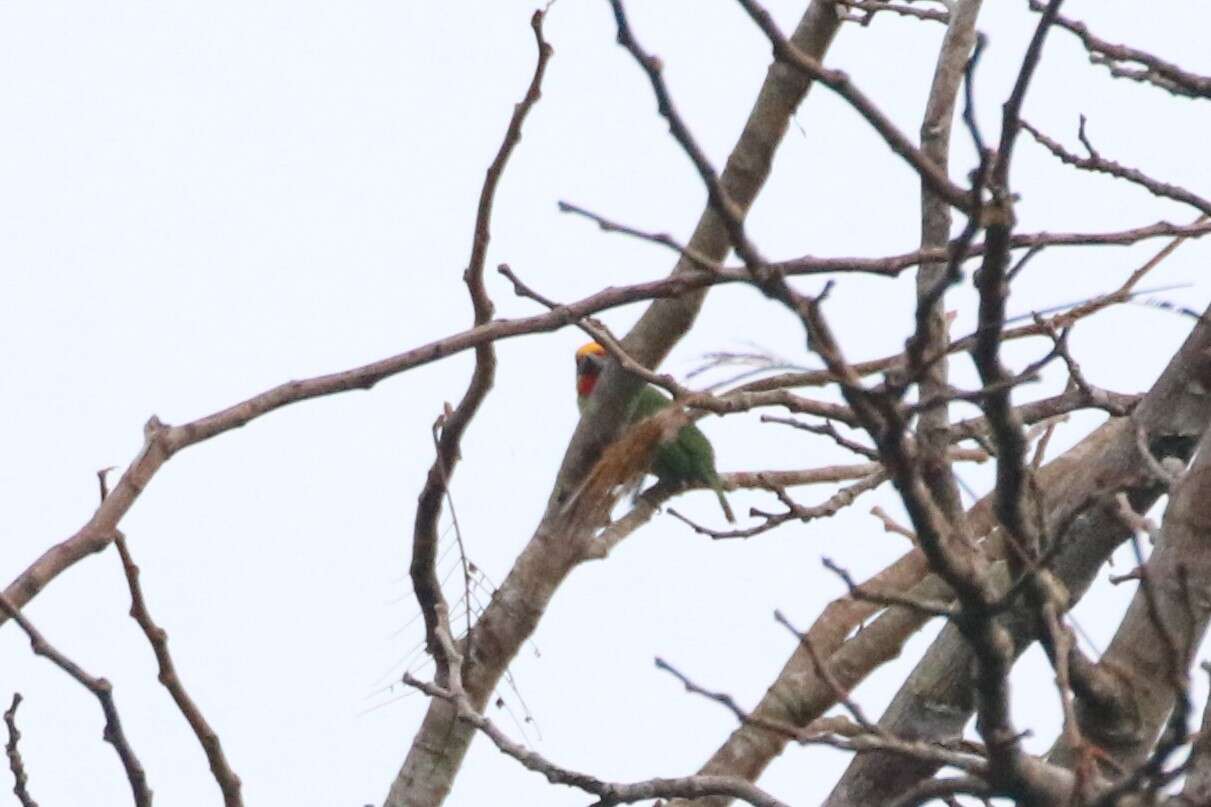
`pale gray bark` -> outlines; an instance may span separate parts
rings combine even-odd
[[[1134,423],[1144,428],[1151,451],[1157,457],[1187,461],[1205,429],[1211,409],[1206,390],[1211,389],[1211,329],[1203,319],[1199,323],[1130,418],[1119,419],[1104,427],[1104,444],[1050,492],[1055,503],[1047,508],[1048,532],[1064,544],[1052,566],[1058,579],[1068,588],[1071,602],[1078,601],[1113,550],[1130,534],[1106,498],[1115,491],[1125,491],[1137,513],[1147,510],[1164,491],[1138,450]],[[880,720],[879,726],[904,737],[959,738],[973,711],[973,654],[956,629],[948,625],[916,666]],[[877,752],[857,755],[827,801],[828,807],[857,807],[884,803],[937,771],[935,766],[902,759],[892,759]],[[1007,615],[1005,622],[1019,655],[1034,638],[1035,617],[1022,608]],[[1072,523],[1061,535],[1063,524]]]
[[[704,774],[744,776],[754,781],[771,761],[783,751],[789,739],[783,734],[760,728],[758,724],[780,723],[802,727],[819,717],[836,703],[836,693],[817,673],[812,659],[804,644],[799,644],[752,713],[753,722],[737,727],[699,771]],[[929,619],[924,613],[905,608],[887,608],[853,637],[846,638],[853,620],[848,614],[867,605],[846,596],[830,605],[808,633],[817,652],[824,656],[832,677],[844,688],[856,687],[874,669],[898,656],[905,642]],[[1104,426],[1038,471],[1043,490],[1063,490],[1062,481],[1072,474],[1075,467],[1101,452],[1117,431],[1112,423]],[[900,573],[873,588],[900,589],[899,579],[911,578],[926,567],[924,556],[915,550],[888,567]],[[936,576],[926,576],[905,593],[920,601],[945,601],[952,595],[948,587]],[[970,508],[965,515],[972,535],[983,536],[994,526],[991,495]],[[1000,539],[995,534],[986,545],[989,556],[996,556]],[[694,802],[715,807],[729,803],[725,798]],[[871,607],[867,612],[872,615],[879,610]]]
[[[921,128],[921,147],[926,156],[945,171],[948,164],[950,135],[957,96],[967,59],[975,43],[975,24],[981,0],[964,0],[954,6],[943,42]],[[753,714],[757,718],[803,725],[828,707],[829,697],[803,697],[817,678],[812,661],[803,647],[798,647]],[[939,406],[921,414],[917,430],[927,483],[948,518],[961,522],[965,517],[946,457],[950,443],[948,406]],[[702,773],[743,775],[754,779],[785,746],[786,737],[750,726],[740,726],[701,769]],[[855,685],[875,665],[897,655],[902,642],[895,638],[911,634],[904,627],[923,623],[920,615],[895,609],[874,632],[847,648],[849,655],[859,656],[853,664],[840,657],[834,666],[843,685]],[[951,221],[950,204],[933,193],[922,179],[921,248],[944,247],[949,240]],[[924,340],[922,355],[929,356],[943,352],[948,341],[943,300],[940,294],[925,314],[926,326],[916,335]],[[944,359],[934,362],[920,381],[921,398],[944,394],[947,387],[947,363]],[[919,299],[930,293],[946,274],[946,260],[922,264],[916,281]],[[923,599],[947,593],[946,586],[933,579],[919,594]],[[698,804],[726,805],[727,798],[699,799]]]
[[[1177,798],[1178,803],[1191,806],[1211,804],[1211,701],[1205,706],[1199,737],[1194,744],[1189,763],[1189,769],[1181,794]]]
[[[920,131],[922,151],[944,171],[948,171],[950,143],[957,97],[968,58],[974,47],[981,0],[962,0],[953,5],[941,47]],[[922,412],[916,429],[924,475],[933,497],[947,518],[957,523],[963,521],[963,510],[955,478],[946,459],[946,452],[950,444],[949,407],[944,404]],[[916,337],[923,339],[925,357],[943,354],[949,341],[945,319],[944,296],[935,292],[946,279],[948,261],[923,263],[918,271],[916,281],[919,306],[929,307],[917,314],[926,320],[918,325]],[[949,241],[952,219],[950,204],[930,191],[928,183],[921,181],[921,248],[926,249],[945,247]],[[926,399],[944,396],[947,392],[948,364],[944,358],[928,365],[918,382],[919,398]]]
[[[1081,734],[1100,749],[1102,759],[1114,769],[1132,770],[1147,758],[1175,705],[1178,689],[1184,683],[1192,657],[1206,632],[1211,609],[1211,457],[1211,432],[1200,441],[1195,461],[1172,490],[1159,537],[1145,567],[1147,584],[1138,587],[1124,617],[1095,670],[1107,683],[1077,700]],[[1051,755],[1051,760],[1071,768],[1076,762],[1075,751],[1061,738]]]
[[[568,534],[562,508],[604,447],[619,434],[624,403],[639,383],[612,364],[604,375],[593,414],[581,420],[566,453],[542,523],[472,631],[473,657],[466,659],[464,687],[472,705],[481,710],[522,643],[530,636],[558,586],[575,565],[585,559],[582,536]],[[747,212],[768,175],[773,154],[811,83],[798,72],[775,62],[769,69],[747,123],[720,179],[736,209]],[[448,794],[473,736],[473,729],[457,720],[451,704],[433,699],[384,804],[388,807],[425,807],[441,804]],[[705,291],[654,302],[623,342],[628,354],[647,366],[655,366],[694,322]],[[812,0],[791,39],[797,48],[819,60],[831,43],[840,23],[830,0]],[[703,214],[687,247],[708,260],[723,261],[730,248],[728,233],[717,215],[708,208]],[[693,265],[684,257],[673,271],[687,272]]]

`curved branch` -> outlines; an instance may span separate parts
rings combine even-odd
[[[403,681],[433,697],[456,704],[458,720],[469,724],[489,737],[499,750],[516,760],[529,770],[542,774],[549,782],[578,788],[599,798],[591,807],[609,807],[657,798],[693,798],[719,796],[739,799],[756,807],[788,807],[785,804],[751,783],[738,777],[714,776],[695,776],[653,779],[634,783],[611,783],[586,774],[564,768],[555,764],[536,752],[510,740],[493,722],[479,713],[463,698],[405,674]]]
[[[10,707],[5,711],[3,716],[7,729],[8,738],[5,747],[10,766],[14,779],[13,792],[17,797],[22,807],[37,807],[37,803],[33,799],[28,790],[28,777],[25,771],[19,747],[19,742],[21,734],[16,725],[16,711],[22,701],[21,693],[14,693]]]
[[[223,752],[220,739],[183,686],[168,649],[166,632],[154,622],[148,609],[139,580],[140,571],[130,554],[124,537],[118,536],[116,543],[132,600],[130,613],[144,633],[152,647],[159,669],[158,680],[166,688],[193,731],[206,756],[213,775],[222,793],[226,807],[242,807],[241,781],[231,768]]]
[[[103,739],[113,746],[122,764],[131,788],[136,807],[151,807],[153,793],[148,786],[144,769],[125,735],[113,696],[113,688],[108,680],[92,676],[48,642],[40,632],[6,596],[0,594],[0,610],[16,622],[29,638],[33,652],[47,659],[94,695],[100,703],[105,719]]]

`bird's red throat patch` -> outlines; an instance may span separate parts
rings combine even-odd
[[[598,379],[598,373],[583,373],[577,377],[577,392],[578,396],[583,398],[591,395]]]

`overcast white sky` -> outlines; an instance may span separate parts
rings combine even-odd
[[[25,2],[0,5],[0,452],[0,576],[5,584],[46,548],[78,529],[97,505],[95,470],[131,460],[149,414],[177,424],[286,380],[351,367],[465,328],[472,318],[462,282],[479,182],[534,65],[529,2],[293,2]],[[461,356],[358,392],[290,407],[179,455],[161,471],[124,523],[154,617],[167,629],[182,677],[221,736],[250,804],[357,805],[382,801],[424,711],[424,698],[381,689],[411,663],[422,632],[407,577],[412,509],[431,456],[429,427],[442,405],[462,395],[470,362]],[[514,671],[496,721],[559,763],[612,780],[692,773],[734,726],[730,715],[653,669],[659,653],[703,684],[754,704],[795,644],[770,617],[776,607],[804,626],[841,587],[818,563],[827,554],[863,575],[906,548],[866,514],[884,490],[841,517],[737,543],[712,543],[665,516],[566,582]],[[666,133],[642,74],[618,46],[605,0],[559,0],[546,24],[556,57],[497,200],[489,267],[505,261],[536,288],[561,301],[667,273],[671,255],[558,214],[563,198],[641,227],[686,237],[704,202],[700,182]],[[917,180],[841,101],[818,87],[799,112],[752,218],[752,233],[766,255],[880,255],[916,246]],[[499,581],[535,526],[576,415],[570,354],[584,337],[571,330],[501,344],[498,384],[467,436],[453,491],[472,559]],[[61,576],[26,609],[50,640],[94,674],[107,676],[160,805],[219,804],[201,752],[155,678],[154,658],[132,620],[116,553],[108,549]],[[1206,149],[1210,107],[1107,78],[1065,31],[1053,31],[1025,116],[1071,145],[1079,111],[1105,155],[1205,193],[1211,185]],[[632,2],[636,35],[663,59],[678,106],[717,165],[730,150],[769,62],[767,42],[730,0]],[[0,628],[0,702],[20,690],[22,746],[34,796],[44,805],[128,803],[130,793],[90,695],[30,651],[13,624]],[[1013,172],[1022,230],[1110,230],[1196,214],[1110,180],[1076,175],[1023,139]],[[883,16],[871,28],[845,27],[826,61],[849,72],[907,133],[916,132],[942,27]],[[1121,391],[1144,390],[1192,324],[1185,317],[1133,306],[1076,329],[1073,344],[1091,381]],[[1072,0],[1064,8],[1108,38],[1151,48],[1191,69],[1211,74],[1205,3]],[[704,352],[759,345],[813,367],[797,323],[746,288],[713,291],[698,324],[665,366],[684,374]],[[1111,289],[1159,246],[1045,253],[1024,274],[1009,307],[1018,313]],[[901,346],[911,318],[911,277],[895,281],[843,277],[829,308],[852,358],[876,357]],[[829,444],[758,425],[755,417],[704,421],[724,470],[798,467],[844,460]],[[582,793],[552,786],[477,740],[449,804],[583,805]],[[990,136],[1035,20],[1022,2],[988,2],[979,26],[991,39],[977,82],[980,120]],[[789,749],[761,783],[791,804],[814,804],[828,791],[846,759],[830,751]],[[1017,673],[1019,722],[1045,748],[1055,727],[1049,674],[1032,654]],[[1163,297],[1200,310],[1208,301],[1208,245],[1187,244],[1151,280],[1194,285]],[[1099,647],[1109,638],[1130,592],[1099,586],[1077,617]],[[919,637],[899,664],[875,674],[858,694],[876,715],[925,643]],[[502,316],[536,311],[493,275],[489,286]],[[780,0],[770,7],[787,30],[806,4]],[[709,523],[718,513],[701,494],[678,505]],[[972,294],[955,293],[959,332],[973,324]],[[1053,450],[1072,444],[1097,417],[1062,431]],[[964,177],[972,151],[959,136],[953,175]],[[604,317],[622,332],[642,309],[635,306]],[[964,479],[982,492],[989,472],[968,470]],[[1021,361],[1044,349],[1037,343],[1011,354]],[[737,495],[738,511],[765,500]]]

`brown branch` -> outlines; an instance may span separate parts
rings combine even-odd
[[[994,795],[994,791],[984,780],[974,777],[956,777],[941,779],[925,779],[897,798],[889,807],[920,807],[936,800],[947,799],[949,804],[958,804],[953,800],[953,796],[966,795],[980,797],[986,801]]]
[[[148,786],[144,769],[125,736],[113,696],[112,686],[107,679],[93,677],[51,645],[38,630],[5,595],[0,595],[0,610],[16,622],[29,638],[33,652],[47,659],[94,695],[98,699],[105,717],[103,739],[113,746],[123,766],[137,807],[151,807],[152,793]]]
[[[762,415],[759,422],[779,424],[810,433],[828,437],[840,447],[873,461],[878,461],[878,453],[874,449],[843,437],[829,420],[822,424],[805,423],[796,419],[769,415]]]
[[[588,313],[638,300],[672,297],[716,284],[751,281],[751,276],[744,267],[725,267],[702,256],[663,233],[653,233],[618,223],[578,206],[560,202],[561,210],[579,215],[593,221],[602,231],[621,234],[671,249],[685,259],[692,268],[690,272],[643,285],[641,295],[591,309]],[[949,260],[955,252],[954,242],[943,246],[925,248],[886,257],[822,257],[810,255],[769,263],[770,268],[789,276],[841,273],[855,273],[894,277],[923,263]],[[1167,236],[1197,238],[1211,231],[1211,221],[1201,221],[1184,226],[1163,221],[1125,230],[1100,233],[1054,232],[1016,233],[1011,237],[1012,248],[1038,251],[1050,247],[1100,246],[1130,246],[1142,240]],[[981,256],[985,251],[985,244],[971,244],[964,253],[964,260]],[[624,292],[635,287],[622,287],[605,291]],[[510,274],[502,268],[502,273],[513,280]]]
[[[709,206],[720,219],[731,243],[732,248],[751,272],[766,263],[745,233],[743,212],[730,197],[720,177],[691,133],[673,103],[663,76],[662,64],[659,59],[645,52],[634,37],[622,0],[609,0],[614,13],[618,43],[627,50],[647,75],[657,102],[659,114],[667,121],[671,134],[694,165],[708,193]]]
[[[1094,35],[1084,23],[1057,15],[1054,24],[1075,34],[1090,53],[1090,60],[1095,63],[1106,64],[1114,75],[1154,84],[1172,93],[1192,97],[1211,97],[1211,77],[1199,75],[1185,70],[1148,52],[1125,45],[1111,43]],[[1129,71],[1119,66],[1120,62],[1134,62],[1143,68],[1139,71]],[[1030,0],[1030,8],[1038,12],[1045,6],[1038,0]]]
[[[144,445],[96,512],[78,531],[46,551],[10,583],[4,593],[18,608],[27,604],[51,581],[80,560],[107,547],[113,540],[119,523],[165,462],[183,449],[241,427],[284,406],[347,391],[370,388],[385,379],[464,351],[502,339],[563,328],[594,312],[635,301],[677,296],[702,286],[692,275],[680,275],[649,283],[604,290],[567,307],[528,318],[495,320],[390,357],[345,371],[284,383],[212,414],[178,426],[168,426],[153,416],[144,427]],[[0,625],[8,618],[0,612]]]
[[[1024,129],[1040,144],[1065,164],[1087,171],[1109,175],[1142,187],[1154,196],[1165,198],[1194,207],[1205,216],[1211,216],[1211,202],[1195,193],[1180,186],[1155,179],[1142,171],[1105,158],[1097,151],[1090,147],[1085,131],[1085,119],[1082,115],[1079,130],[1081,138],[1089,151],[1089,156],[1083,157],[1068,150],[1061,144],[1040,131],[1025,120],[1019,122],[1020,128]]]
[[[946,11],[927,9],[921,9],[906,3],[889,2],[891,0],[837,0],[838,5],[862,11],[866,13],[857,17],[847,17],[847,19],[866,25],[880,12],[890,12],[901,16],[943,23],[947,23],[949,16]]]
[[[1175,772],[1163,769],[1166,761],[1187,740],[1190,703],[1187,670],[1193,654],[1206,631],[1211,607],[1202,595],[1191,597],[1191,591],[1205,591],[1211,580],[1211,564],[1205,552],[1208,492],[1211,488],[1211,460],[1206,453],[1211,440],[1205,433],[1191,468],[1174,487],[1163,520],[1161,534],[1151,555],[1145,561],[1136,536],[1141,520],[1129,503],[1120,501],[1116,514],[1130,531],[1137,558],[1139,586],[1124,618],[1099,664],[1125,684],[1102,695],[1085,709],[1086,733],[1103,748],[1111,762],[1130,771],[1103,798],[1100,804],[1111,805],[1115,797],[1141,789],[1152,793],[1172,779]],[[1155,736],[1162,725],[1168,725],[1158,741]],[[1071,756],[1071,749],[1060,747],[1063,756]]]
[[[1203,718],[1200,730],[1191,750],[1190,756],[1186,766],[1188,772],[1180,796],[1173,800],[1182,807],[1194,807],[1211,802],[1211,698],[1204,706]],[[1204,661],[1204,670],[1209,669]]]
[[[658,657],[654,660],[657,668],[669,673],[679,681],[688,693],[699,695],[724,706],[744,725],[754,725],[765,730],[781,733],[803,745],[826,745],[847,751],[886,751],[900,756],[937,762],[979,775],[985,773],[986,765],[984,760],[969,753],[957,752],[941,744],[896,737],[888,734],[863,730],[860,734],[847,730],[845,737],[819,733],[821,729],[831,729],[831,724],[818,723],[814,729],[801,729],[792,725],[763,720],[748,713],[740,707],[732,696],[703,688],[666,661]]]
[[[787,509],[782,513],[769,513],[752,507],[750,515],[764,520],[754,527],[725,530],[716,530],[700,525],[673,509],[669,510],[670,514],[689,526],[696,532],[716,540],[749,538],[769,531],[790,521],[806,522],[830,517],[851,504],[863,493],[873,490],[888,478],[881,469],[842,489],[820,504],[813,506],[800,505],[787,494],[784,487],[774,484],[768,484],[768,488],[778,496],[779,500]]]
[[[1011,647],[1003,628],[992,620],[995,597],[991,577],[986,574],[986,560],[978,550],[954,532],[954,528],[937,509],[929,495],[905,439],[903,420],[897,416],[893,402],[850,383],[841,386],[843,395],[878,446],[890,476],[896,484],[930,565],[955,592],[961,609],[955,623],[974,650],[977,658],[976,675],[980,719],[977,725],[989,750],[990,772],[1014,794],[1028,794],[1033,784],[1020,775],[1025,761],[1019,746],[1019,735],[1013,730],[1009,710],[1008,673],[1012,663]],[[830,369],[841,378],[853,377],[821,312],[819,297],[797,307],[813,347]]]
[[[879,474],[883,467],[877,463],[855,463],[857,464],[826,466],[800,470],[772,470],[720,473],[720,479],[723,489],[729,491],[740,489],[756,489],[774,492],[788,488],[806,485],[834,483],[855,480],[863,480],[873,475]]]
[[[21,735],[15,721],[16,712],[22,700],[20,693],[14,693],[10,707],[4,713],[4,720],[7,727],[8,738],[5,747],[10,769],[14,778],[13,792],[17,797],[22,807],[37,807],[37,803],[30,794],[28,788],[28,779],[19,748],[19,742]]]
[[[622,431],[625,406],[638,387],[638,379],[626,378],[617,364],[608,365],[594,395],[595,411],[580,421],[564,456],[542,520],[474,627],[478,653],[466,671],[468,699],[477,708],[483,707],[507,664],[540,621],[556,590],[574,566],[588,559],[580,533],[587,527],[564,523],[561,514],[570,494],[584,481],[603,451]],[[775,69],[768,72],[720,179],[728,196],[743,212],[749,209],[767,178],[775,150],[785,134],[793,112],[808,91],[811,83],[794,72]],[[475,730],[458,721],[453,708],[447,701],[433,701],[387,797],[390,807],[439,802],[449,791]],[[647,367],[655,367],[692,324],[704,299],[701,285],[651,304],[624,339],[626,352]],[[830,0],[811,0],[793,36],[797,46],[819,56],[827,50],[840,24]],[[731,240],[716,211],[710,206],[701,215],[687,247],[717,262],[724,258]],[[692,265],[683,257],[672,271],[675,278],[694,273]]]
[[[988,173],[990,200],[982,211],[986,226],[986,252],[975,283],[979,294],[978,329],[972,355],[984,387],[996,387],[1012,379],[1000,360],[1001,335],[1004,327],[1010,235],[1014,224],[1009,176],[1022,105],[1040,60],[1044,41],[1063,0],[1052,0],[1041,17],[1025,53],[1013,89],[1003,107],[1000,143]],[[959,627],[976,652],[977,728],[988,747],[993,785],[1006,787],[1016,795],[1026,796],[1031,783],[1023,777],[1023,755],[1012,719],[1008,677],[1014,661],[1012,645],[1003,629],[993,623],[985,602],[974,602],[957,589],[963,612]],[[1023,427],[1010,401],[1011,387],[995,390],[981,402],[998,452],[995,503],[996,514],[1010,545],[1024,549],[1024,557],[1009,552],[1010,569],[1021,572],[1028,562],[1037,560],[1041,550],[1038,529],[1024,514],[1026,445]],[[1029,591],[1043,597],[1034,586]],[[972,122],[973,137],[979,138]]]
[[[834,483],[857,479],[864,479],[880,472],[881,466],[875,463],[852,464],[790,471],[780,470],[720,473],[720,482],[724,490],[755,489],[772,491],[796,486]],[[586,549],[586,559],[602,559],[620,542],[650,521],[665,502],[682,492],[706,488],[700,483],[683,486],[676,486],[657,483],[640,495],[630,511],[610,524],[596,536]]]
[[[167,426],[154,417],[146,424],[144,446],[124,471],[112,493],[81,529],[46,551],[15,578],[3,592],[19,608],[27,604],[56,577],[82,559],[109,546],[121,520],[164,463],[181,450],[243,426],[285,406],[342,392],[370,389],[382,380],[489,342],[563,328],[593,313],[637,301],[675,298],[720,282],[736,282],[749,279],[733,271],[724,276],[682,272],[660,280],[629,286],[608,288],[556,310],[525,318],[495,320],[360,367],[301,380],[287,382],[207,416],[176,426]],[[1165,222],[1115,233],[1015,235],[1011,241],[1016,247],[1042,243],[1053,245],[1128,244],[1155,237],[1196,238],[1211,232],[1211,220],[1185,227]],[[840,271],[832,262],[803,257],[800,269],[785,263],[772,265],[788,275],[824,271]],[[929,256],[916,252],[877,261],[893,275]],[[754,390],[769,384],[827,383],[832,375],[825,371],[806,375],[805,380],[783,379],[749,385]],[[895,363],[899,356],[852,366],[862,374],[878,372]],[[835,259],[846,265],[870,259]],[[952,344],[952,349],[966,349],[962,341]],[[975,245],[970,252],[977,254],[984,247]],[[835,411],[824,416],[840,419]],[[0,612],[0,625],[8,618]]]
[[[768,12],[753,0],[737,0],[770,41],[776,58],[780,61],[830,88],[859,113],[885,141],[889,148],[912,167],[935,194],[952,206],[965,211],[971,209],[971,200],[966,191],[950,181],[944,170],[913,144],[861,90],[857,88],[845,72],[824,67],[818,60],[803,52],[784,37]]]
[[[1034,249],[1043,247],[1078,246],[1130,246],[1142,240],[1158,237],[1189,237],[1196,238],[1211,232],[1211,220],[1191,225],[1176,225],[1166,221],[1155,223],[1125,230],[1100,233],[1052,232],[1016,233],[1009,238],[1010,249]],[[953,245],[943,249],[918,250],[884,258],[823,258],[808,256],[771,263],[770,268],[789,276],[851,271],[891,276],[896,276],[905,270],[926,261],[948,259],[953,249]],[[988,250],[988,243],[974,243],[967,248],[964,259],[980,257]],[[730,279],[736,270],[729,270],[724,276]]]
[[[1069,306],[1061,306],[1060,312],[1029,325],[1002,330],[1002,342],[1041,335],[1047,335],[1050,328],[1065,328],[1110,306],[1129,301],[1135,293],[1133,288],[1146,274],[1157,266],[1185,241],[1185,237],[1178,235],[1151,259],[1132,273],[1118,289]],[[783,374],[747,383],[733,390],[731,394],[808,386],[822,386],[835,382],[835,377],[828,369]],[[898,369],[907,362],[906,352],[878,359],[851,364],[851,369],[860,377]],[[948,354],[966,351],[973,347],[979,334],[978,330],[972,334],[950,341],[947,347]],[[1095,398],[1110,397],[1108,412],[1122,409],[1130,397],[1095,391]],[[1207,223],[1200,219],[1196,224]]]
[[[1116,519],[1083,503],[1120,484],[1130,488],[1134,502],[1154,502],[1157,492],[1139,469],[1134,434],[1122,421],[1111,421],[1038,471],[1048,510],[1049,531],[1072,549],[1058,558],[1064,582],[1075,602],[1124,535],[1115,533]],[[947,628],[912,675],[883,721],[899,734],[960,737],[971,713],[970,647],[953,628]],[[830,668],[853,688],[875,668],[899,656],[907,640],[925,619],[906,609],[890,609],[855,633],[854,629],[879,608],[844,597],[831,603],[810,630],[821,652],[830,654]],[[1168,455],[1188,456],[1208,416],[1205,396],[1194,391],[1205,387],[1211,368],[1206,358],[1211,331],[1201,322],[1144,399],[1141,413],[1152,435],[1183,435],[1164,446]],[[795,653],[754,710],[756,716],[804,725],[832,705],[828,690],[813,675],[805,652]],[[706,772],[756,777],[785,746],[779,735],[744,725],[731,734],[700,770]],[[896,765],[901,774],[890,778],[886,773],[894,761],[875,753],[858,757],[853,764],[864,772],[838,804],[857,805],[876,804],[906,790],[923,777],[932,776],[937,767]],[[911,591],[914,597],[941,600],[953,595],[937,577],[925,577],[924,554],[913,550],[863,585],[884,590]],[[1024,423],[1069,411],[1081,394],[1071,389],[1060,396],[1019,407]],[[974,535],[983,535],[992,525],[987,499],[967,512]],[[1015,627],[1016,653],[1030,641]],[[967,429],[982,428],[983,418],[964,422]],[[988,558],[998,558],[995,534]]]
[[[976,41],[975,25],[981,6],[980,0],[967,0],[950,6],[947,29],[939,54],[920,130],[923,153],[943,170],[948,171],[951,131],[958,91],[964,76],[972,74],[978,53],[973,53]],[[945,289],[959,279],[957,254],[950,259],[922,264],[916,278],[916,326],[905,347],[908,377],[918,382],[918,397],[923,400],[937,397],[948,389],[947,349],[949,345],[948,321],[945,315]],[[956,481],[946,457],[951,440],[949,407],[945,404],[923,412],[917,422],[916,437],[925,481],[935,501],[959,532],[965,531],[963,508]],[[920,184],[921,212],[921,246],[923,250],[947,247],[952,222],[950,206],[922,180]],[[937,357],[924,366],[922,361],[926,355]]]
[[[924,551],[934,569],[959,593],[960,600],[975,602],[992,600],[965,554],[955,551],[956,539],[952,527],[937,510],[925,488],[904,432],[904,423],[892,401],[863,388],[845,359],[822,314],[820,298],[795,306],[809,335],[810,345],[824,361],[829,370],[843,380],[842,395],[860,419],[864,428],[878,447],[884,465],[899,491]]]
[[[435,660],[439,684],[461,692],[457,668],[461,660],[450,657],[456,653],[449,633],[448,612],[435,568],[438,539],[437,524],[451,476],[460,457],[460,446],[462,437],[494,383],[496,365],[495,350],[490,342],[475,347],[475,367],[467,390],[459,404],[442,418],[435,459],[419,497],[415,517],[410,571],[415,595],[425,620],[427,648]],[[529,112],[540,98],[542,81],[553,48],[544,40],[542,27],[544,12],[540,10],[532,15],[531,23],[537,48],[537,59],[533,75],[523,99],[515,107],[497,154],[489,167],[480,193],[469,265],[464,275],[472,301],[475,326],[483,326],[491,320],[494,309],[483,284],[486,255],[491,233],[491,217],[496,191],[510,156],[520,139],[522,126]]]
[[[1055,681],[1061,708],[1062,720],[1062,730],[1066,741],[1074,748],[1084,745],[1075,708],[1072,679],[1072,655],[1075,649],[1075,642],[1071,632],[1062,622],[1061,610],[1054,601],[1047,604],[1042,610],[1044,628],[1050,636],[1048,645],[1055,675]]]
[[[915,546],[917,543],[917,538],[914,532],[893,519],[884,511],[882,507],[876,506],[869,511],[882,523],[885,532],[894,534],[898,534],[906,538]]]
[[[1135,508],[1146,510],[1164,490],[1143,469],[1132,424],[1125,419],[1113,419],[1102,426],[1080,444],[1041,469],[1040,487],[1045,495],[1047,532],[1060,550],[1052,566],[1067,594],[1068,605],[1080,599],[1113,551],[1129,536],[1106,503],[1118,489],[1126,492]],[[959,736],[968,722],[974,698],[969,670],[975,659],[971,647],[952,625],[946,627],[905,681],[880,723],[902,735]],[[1184,459],[1190,457],[1211,413],[1204,390],[1211,384],[1211,328],[1200,319],[1182,347],[1170,359],[1166,368],[1132,413],[1146,425],[1152,449],[1167,458]],[[887,771],[888,759],[874,755],[856,760],[846,775],[847,797],[835,801],[829,806],[878,804],[936,772],[936,766],[901,765],[890,775],[877,775]],[[1018,655],[1035,639],[1037,622],[1023,605],[1003,616]],[[858,640],[878,629],[881,617],[854,638]],[[783,699],[795,698],[793,687],[782,687]],[[715,772],[727,772],[727,766],[719,766]]]
[[[168,649],[167,633],[154,622],[147,607],[139,580],[140,570],[133,561],[124,537],[119,534],[116,543],[132,600],[130,614],[143,631],[153,650],[158,664],[158,680],[166,688],[195,735],[206,756],[212,773],[222,793],[226,807],[242,807],[241,781],[229,765],[223,752],[220,739],[184,687]]]
[[[561,212],[573,214],[587,219],[595,223],[602,232],[626,235],[669,248],[687,260],[696,268],[712,274],[719,275],[725,271],[725,267],[689,249],[666,233],[652,233],[613,221],[580,206],[564,201],[558,201],[558,208]]]
[[[949,619],[956,617],[959,613],[949,602],[921,598],[891,590],[885,591],[855,581],[848,571],[826,557],[821,560],[824,566],[839,577],[847,585],[849,596],[857,600],[869,602],[884,607],[895,607],[907,609],[928,617],[938,617]]]
[[[831,674],[814,645],[810,636],[800,631],[779,611],[775,610],[774,615],[775,621],[782,625],[797,638],[809,655],[816,673],[833,692],[834,699],[849,712],[861,730],[869,734],[882,735],[876,724],[869,720],[864,711],[850,696],[849,691]]]
[[[993,188],[1002,192],[1010,186],[1008,180],[1014,145],[1018,136],[1021,111],[1028,89],[1041,59],[1044,42],[1064,0],[1050,0],[1043,12],[1028,45],[1013,88],[1003,107],[1001,136],[990,178]]]
[[[403,682],[429,695],[453,703],[457,709],[457,718],[488,736],[498,749],[530,770],[542,774],[549,782],[577,788],[599,798],[591,807],[608,807],[656,798],[694,798],[716,795],[738,798],[756,807],[788,807],[753,784],[737,777],[693,776],[670,779],[654,779],[633,783],[612,783],[556,765],[538,753],[510,740],[492,721],[480,714],[461,696],[405,674]]]

